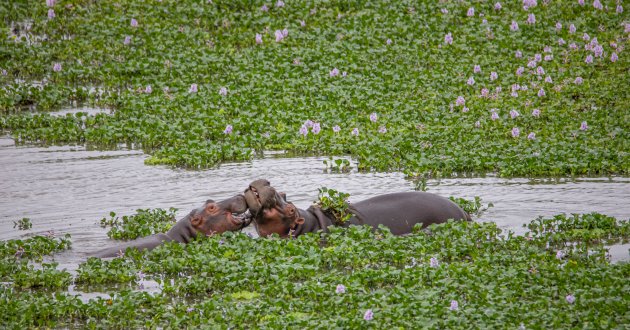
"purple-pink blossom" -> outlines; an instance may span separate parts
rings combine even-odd
[[[145,93],[150,94],[152,93],[152,89],[151,85],[147,85],[145,88]]]
[[[376,113],[371,113],[369,117],[370,121],[375,122],[376,122],[378,117]]]
[[[480,65],[474,65],[473,72],[476,73],[481,73],[481,69]]]
[[[497,112],[493,110],[491,113],[491,119],[494,120],[498,120],[499,118],[499,116]]]
[[[604,9],[603,8],[603,7],[600,1],[598,0],[594,0],[593,5],[594,8],[600,10]]]
[[[528,14],[527,23],[530,24],[535,24],[536,20],[535,15],[533,13],[529,13],[531,14]]]
[[[556,254],[556,258],[560,260],[564,257],[564,252],[562,250],[558,250]]]
[[[303,123],[305,124],[302,124],[308,128],[313,127],[314,123],[312,120],[308,119]]]
[[[255,36],[255,40],[256,44],[261,44],[263,43],[262,36],[262,35],[257,33]]]
[[[575,301],[575,297],[572,295],[570,294],[565,297],[566,301],[570,304],[573,304]]]
[[[378,132],[379,130],[379,133],[383,134],[387,132],[387,130],[385,126],[380,126]]]
[[[126,36],[123,43],[125,45],[129,45],[131,42],[131,36]]]
[[[546,84],[547,83],[551,83],[553,82],[551,77],[549,76],[548,75],[545,79]]]
[[[544,97],[546,94],[544,90],[544,89],[541,88],[538,92],[537,95],[540,97]]]
[[[338,294],[342,294],[346,292],[346,287],[342,284],[338,284],[336,288],[336,293]]]
[[[49,9],[47,14],[48,18],[49,19],[51,19],[55,18],[56,14],[55,16],[55,12],[52,8],[50,9]]]
[[[317,135],[321,130],[321,128],[320,123],[316,122],[314,123],[313,124],[312,129],[311,129],[313,133]]]
[[[458,302],[456,300],[452,300],[450,304],[449,310],[450,309],[452,311],[457,311],[458,309]]]
[[[553,55],[545,55],[544,60],[547,61],[551,61],[553,59]]]
[[[516,21],[512,21],[510,26],[510,30],[514,31],[518,31],[519,29],[518,23]]]
[[[465,104],[465,100],[463,96],[458,96],[456,100],[456,105],[459,106],[463,105]]]
[[[474,85],[475,83],[475,81],[473,77],[472,76],[467,80],[467,84],[470,85]]]
[[[481,96],[484,97],[488,97],[489,95],[489,90],[486,88],[482,88],[481,91]]]
[[[532,140],[536,139],[535,138],[535,134],[534,132],[530,132],[527,137],[527,139]]]
[[[512,109],[509,114],[511,115],[509,116],[513,119],[519,116],[520,114],[514,109]]]
[[[524,72],[525,69],[523,67],[519,67],[518,69],[517,67],[516,74],[517,76],[521,76]]]
[[[445,44],[449,44],[449,45],[453,43],[453,38],[451,33],[450,32],[445,35],[444,40]]]
[[[285,3],[283,1],[279,0],[276,3],[276,7],[279,8],[280,8],[284,7]]]
[[[616,13],[620,14],[623,13],[623,8],[621,4],[618,4],[616,8]]]
[[[299,130],[300,131],[298,132],[304,136],[306,136],[308,133],[308,127],[307,129],[306,125],[302,125]]]
[[[337,68],[333,68],[329,73],[330,77],[335,77],[339,75],[339,70]]]
[[[53,7],[55,5],[56,1],[57,0],[46,0],[46,5],[49,7]]]
[[[353,129],[351,134],[355,136],[358,136],[359,135],[359,131],[358,128],[355,128]]]
[[[469,108],[464,106],[462,109],[463,110],[461,111],[465,113],[469,111]]]
[[[520,50],[516,50],[515,53],[515,57],[518,58],[522,58],[523,55],[521,51]]]
[[[224,96],[226,96],[228,93],[228,91],[226,87],[221,87],[219,91],[219,95]]]
[[[556,28],[556,30],[560,31],[562,28],[562,24],[559,22],[557,22],[555,26]]]
[[[578,4],[584,6],[585,5],[585,1],[583,0],[578,0]]]
[[[570,24],[569,28],[569,32],[571,33],[575,33],[576,32],[576,28],[574,24]]]
[[[333,127],[333,132],[337,133],[340,132],[341,129],[340,126],[336,125]]]
[[[584,131],[588,129],[588,126],[586,121],[583,121],[580,126],[580,130]]]
[[[130,22],[131,27],[138,27],[138,21],[134,18],[132,18]]]
[[[305,21],[304,20],[300,20],[300,25],[301,27],[305,27],[306,25]]]
[[[541,111],[538,109],[533,109],[532,113],[532,117],[533,116],[538,118],[540,115]]]
[[[498,3],[495,3],[494,8],[496,10],[501,10],[502,8],[502,6],[500,2],[496,2]]]
[[[437,268],[439,264],[438,260],[434,257],[433,257],[431,258],[430,259],[430,267]]]
[[[198,87],[197,84],[193,83],[193,85],[192,83],[189,89],[189,93],[195,93],[198,91]]]
[[[475,127],[478,128],[482,127],[481,126],[481,125],[480,121],[476,121],[475,123]]]
[[[593,63],[593,55],[590,54],[586,57],[585,62],[585,63],[589,64]]]
[[[228,124],[224,130],[224,134],[231,134],[233,130],[233,126]]]
[[[392,40],[388,38],[386,41],[387,46],[388,45],[391,45],[392,44]]]
[[[475,11],[473,7],[470,7],[467,12],[467,16],[470,17],[474,16],[474,13]]]
[[[490,80],[493,81],[497,79],[498,77],[498,76],[497,72],[494,72],[494,71],[490,73]]]
[[[371,321],[373,318],[373,313],[371,309],[368,309],[364,314],[364,320],[369,321]]]
[[[583,83],[583,78],[578,76],[578,77],[575,78],[574,83],[575,84],[579,85]]]
[[[53,67],[53,71],[56,72],[60,72],[62,69],[62,67],[60,63],[54,63]]]
[[[558,44],[561,45],[567,44],[566,43],[566,42],[563,38],[559,38],[558,40]]]
[[[512,136],[513,137],[515,138],[519,136],[520,135],[520,131],[518,127],[514,127],[511,132]]]
[[[616,52],[614,52],[611,54],[610,61],[614,63],[615,62],[618,60],[618,56]]]
[[[544,67],[543,69],[541,66],[538,66],[537,69],[537,71],[536,71],[538,75],[544,75],[545,73]]]
[[[275,37],[275,41],[278,42],[282,41],[284,37],[282,31],[280,30],[276,30],[274,33]]]
[[[267,5],[266,4],[262,4],[264,5],[260,8],[261,11],[266,12],[269,10]]]

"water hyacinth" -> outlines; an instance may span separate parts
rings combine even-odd
[[[480,94],[481,92],[481,96],[485,98],[489,97],[489,90],[486,88],[482,88]]]
[[[534,14],[533,13],[529,13],[531,14],[528,14],[527,23],[531,25],[535,24],[536,23],[536,19]]]
[[[329,73],[330,78],[331,77],[335,77],[339,75],[339,70],[337,68],[333,68]]]
[[[518,69],[517,67],[516,74],[517,76],[521,76],[524,72],[525,71],[524,67],[519,67]]]
[[[301,27],[305,27],[306,25],[305,21],[304,20],[300,20],[300,25]]]
[[[575,297],[572,295],[570,294],[565,297],[566,301],[570,304],[573,304],[575,301]]]
[[[452,300],[450,304],[449,310],[453,311],[457,311],[458,309],[458,302],[456,300]]]
[[[599,0],[594,0],[593,5],[594,8],[599,10],[603,10],[603,6]]]
[[[583,121],[582,123],[581,121],[580,130],[585,131],[588,129],[588,126],[586,121]]]
[[[315,135],[320,134],[318,133],[322,130],[321,129],[320,123],[316,122],[315,122],[312,127],[312,131]]]
[[[513,119],[519,116],[520,114],[514,109],[513,109],[509,112],[511,119]]]
[[[497,72],[494,72],[494,71],[490,73],[490,80],[493,81],[497,79],[498,77],[498,76]]]
[[[373,313],[371,309],[368,309],[364,314],[363,318],[367,321],[371,321],[373,318]]]
[[[455,102],[456,105],[459,106],[465,105],[465,100],[463,96],[458,96]]]
[[[439,264],[438,260],[434,257],[430,258],[430,267],[435,268],[439,266]]]
[[[223,133],[227,135],[231,134],[233,130],[233,126],[228,124],[224,130]]]
[[[334,133],[336,133],[340,132],[341,129],[340,126],[336,125],[332,128]]]
[[[54,9],[49,9],[47,15],[48,19],[52,19],[56,17]]]
[[[470,7],[467,12],[467,16],[470,17],[474,16],[475,11],[473,7]]]
[[[512,21],[510,26],[510,30],[513,31],[518,31],[519,29],[518,23],[516,21]]]
[[[197,84],[193,83],[193,85],[192,83],[189,89],[189,93],[196,93],[198,92],[198,88]]]
[[[449,10],[448,12],[448,9],[444,8],[440,8],[442,9],[440,10],[442,14],[448,14]]]
[[[562,27],[562,24],[559,22],[557,22],[555,26],[557,31],[561,31]]]
[[[46,0],[46,5],[49,7],[53,7],[55,5],[56,1],[57,0]]]
[[[496,2],[498,3],[495,3],[494,8],[496,10],[501,10],[502,8],[502,6],[500,2]]]
[[[473,72],[476,73],[481,73],[481,69],[480,65],[474,65]]]
[[[299,130],[299,134],[303,135],[304,137],[308,135],[308,129],[306,125],[302,125]]]
[[[569,32],[572,34],[576,32],[576,28],[574,24],[570,24],[569,28]]]
[[[228,91],[226,87],[221,87],[219,91],[219,95],[223,96],[227,96],[228,92]]]
[[[551,83],[553,82],[551,77],[550,76],[546,76],[545,81],[547,83]]]
[[[255,36],[255,40],[256,44],[261,44],[263,43],[262,36],[262,35],[257,33]]]
[[[575,84],[579,85],[583,83],[583,78],[578,76],[578,77],[575,78],[574,83]]]
[[[351,133],[352,135],[357,136],[359,135],[359,131],[358,128],[354,128]]]
[[[384,126],[380,126],[378,132],[382,134],[386,133],[387,131],[386,127]]]
[[[276,3],[276,7],[279,8],[281,8],[285,6],[285,3],[283,1],[279,0]]]
[[[262,12],[267,12],[269,9],[267,5],[265,4],[263,4],[260,9]]]
[[[558,250],[556,254],[556,258],[559,260],[561,260],[564,256],[564,254],[562,250]]]
[[[314,123],[312,120],[308,119],[303,123],[305,124],[302,124],[308,128],[313,127]]]
[[[545,70],[540,66],[538,66],[536,71],[537,75],[543,75],[545,74]]]
[[[538,97],[544,97],[546,94],[543,88],[539,89],[538,94],[537,92]]]
[[[133,17],[130,21],[131,28],[132,27],[138,27],[138,25],[139,25],[137,20],[134,18]]]
[[[62,69],[62,67],[60,63],[54,63],[53,66],[53,71],[56,72],[60,72]]]
[[[566,42],[563,38],[559,38],[558,40],[558,44],[561,45],[561,46],[566,44]]]
[[[462,109],[462,112],[465,113],[469,111],[469,108],[464,106]]]
[[[499,118],[499,116],[497,112],[495,111],[491,111],[491,119],[494,120],[498,120]]]
[[[371,113],[369,117],[370,121],[375,122],[377,121],[378,117],[376,113]]]
[[[512,137],[516,138],[519,137],[520,133],[520,129],[518,127],[514,127],[511,132]]]
[[[129,45],[131,42],[131,36],[126,36],[123,42],[124,45]]]
[[[522,58],[523,55],[521,51],[520,50],[516,50],[515,53],[515,57],[518,58]]]
[[[276,30],[274,33],[275,37],[275,41],[277,42],[281,42],[284,38],[284,36],[281,30]]]
[[[467,80],[467,84],[470,85],[474,85],[475,83],[475,81],[473,77],[471,77]]]
[[[450,45],[453,43],[453,38],[451,33],[450,32],[446,34],[444,38],[444,43]]]
[[[621,4],[618,4],[616,7],[616,13],[620,14],[623,13],[623,8]]]
[[[590,54],[586,57],[585,62],[585,63],[589,64],[593,63],[593,55]]]
[[[338,294],[342,294],[346,292],[346,287],[344,285],[340,284],[339,283],[336,287],[336,293]]]
[[[194,311],[196,309],[193,307],[188,307],[186,310],[187,313],[190,313]]]
[[[474,125],[476,129],[477,128],[480,128],[481,126],[481,125],[480,121],[476,121]]]
[[[152,87],[149,85],[148,84],[145,88],[145,93],[150,94],[152,93]]]
[[[527,137],[527,139],[532,140],[536,139],[535,138],[535,134],[534,132],[530,132]]]
[[[616,52],[614,52],[611,54],[610,61],[614,63],[615,62],[618,60],[618,56]]]
[[[392,40],[388,38],[386,41],[386,45],[391,45],[392,44]]]

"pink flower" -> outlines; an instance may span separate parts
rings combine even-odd
[[[475,81],[473,77],[471,77],[467,80],[467,84],[470,85],[474,85],[475,83]]]
[[[580,126],[580,130],[584,131],[588,129],[588,126],[586,121],[583,121]]]
[[[498,3],[495,3],[494,8],[496,10],[501,10],[502,6],[500,2],[496,2]]]
[[[480,121],[476,121],[475,123],[475,127],[478,128],[482,127],[481,126],[481,125]]]
[[[56,0],[46,0],[46,5],[49,7],[53,7],[55,4]]]
[[[530,24],[535,24],[536,20],[535,15],[532,13],[528,14],[528,16],[527,23]]]
[[[388,45],[391,45],[392,44],[392,40],[388,38],[386,41],[387,46]]]
[[[517,67],[516,74],[517,76],[521,76],[524,72],[524,68],[523,67],[519,67],[518,69]]]
[[[449,45],[453,43],[453,38],[451,33],[450,32],[445,35],[444,40],[445,44],[449,44]]]
[[[257,33],[255,36],[255,40],[256,44],[261,44],[263,43],[262,36],[262,35]]]
[[[300,26],[303,27],[307,26],[306,25],[305,21],[303,20],[300,21]]]
[[[148,84],[145,88],[145,93],[150,94],[152,93],[152,87],[149,85]]]
[[[448,9],[444,8],[441,8],[441,13],[444,14],[448,14],[449,10],[448,12]]]
[[[499,116],[497,112],[495,111],[493,111],[496,109],[492,109],[494,110],[491,112],[491,119],[494,120],[498,120],[499,118]]]
[[[438,267],[439,263],[437,259],[433,257],[431,258],[430,259],[430,267],[434,268]]]
[[[544,60],[547,61],[551,61],[553,59],[553,55],[545,55]]]
[[[351,134],[355,136],[358,136],[359,135],[359,131],[358,128],[355,128],[353,129]]]
[[[269,10],[266,4],[262,4],[264,5],[260,8],[261,11],[266,12]]]
[[[452,300],[450,304],[449,310],[450,309],[452,311],[457,311],[458,309],[458,302],[456,300]]]
[[[569,28],[569,32],[571,33],[575,33],[576,32],[576,28],[574,24],[570,24]]]
[[[610,59],[613,63],[617,61],[618,60],[618,56],[616,52],[613,52],[611,55]]]
[[[624,33],[630,33],[630,23],[623,23],[624,27]]]
[[[481,71],[481,69],[479,65],[474,65],[474,67],[473,72],[476,73],[480,73]]]
[[[534,55],[534,59],[536,62],[540,62],[542,59],[542,55],[537,53],[537,54]]]
[[[317,135],[321,131],[321,127],[319,123],[317,122],[315,122],[312,127],[312,132]]]
[[[540,66],[538,66],[537,69],[537,74],[540,75],[544,75],[545,73],[544,69]]]
[[[548,76],[545,78],[545,82],[548,83],[552,83],[552,78],[549,76]]]
[[[308,128],[313,127],[314,123],[312,120],[309,119],[305,121],[303,125],[307,127]]]
[[[544,89],[541,88],[538,92],[537,96],[538,95],[540,97],[544,97],[546,95]]]
[[[337,125],[336,124],[333,128],[333,132],[337,133],[340,132],[341,128]]]
[[[616,13],[620,14],[623,13],[623,8],[621,4],[618,4],[616,8]]]
[[[474,16],[474,13],[475,11],[473,7],[470,7],[467,12],[467,16],[470,17]]]
[[[511,132],[512,136],[513,137],[515,138],[519,136],[520,135],[520,131],[519,128],[515,127],[514,127]]]
[[[604,9],[603,8],[603,7],[600,1],[598,0],[594,0],[593,5],[594,8],[600,10]]]
[[[123,43],[125,45],[129,45],[131,42],[131,38],[130,36],[126,36]]]
[[[377,121],[377,117],[378,118],[376,113],[371,113],[369,117],[370,119],[370,121],[375,122]]]
[[[565,299],[566,299],[566,300],[569,304],[573,304],[575,300],[575,297],[573,295],[569,294],[570,295],[567,295]]]
[[[300,129],[299,130],[299,134],[302,134],[304,137],[308,135],[308,127],[307,129],[306,125],[302,125]]]
[[[603,55],[603,46],[602,46],[598,44],[593,49],[594,55],[597,57],[602,57]]]
[[[566,42],[563,38],[559,38],[558,40],[558,44],[561,45],[567,44],[566,43]]]
[[[558,250],[556,254],[556,258],[559,260],[561,260],[564,256],[564,254],[562,250]]]
[[[283,34],[281,30],[276,30],[274,34],[275,36],[275,41],[278,42],[282,41],[284,38]]]
[[[482,88],[481,91],[481,96],[484,97],[488,97],[489,95],[489,90],[486,88]]]
[[[590,40],[590,36],[586,33],[584,33],[583,36],[583,40],[587,41]]]
[[[490,73],[490,80],[493,81],[497,79],[498,78],[498,74],[497,73],[493,71],[493,72]]]
[[[198,91],[198,87],[197,84],[193,83],[193,85],[192,83],[189,89],[189,93],[195,93]]]
[[[523,56],[521,51],[519,50],[518,49],[515,53],[515,57],[518,58],[522,58],[522,56]]]
[[[562,24],[559,22],[557,22],[555,26],[557,31],[560,31],[562,28]]]
[[[573,50],[577,50],[578,48],[578,47],[575,43],[571,43],[569,46],[569,48]]]
[[[54,16],[56,16],[54,11],[53,9],[49,9],[48,12],[48,19],[52,19],[56,17]]]
[[[60,72],[62,69],[62,67],[60,63],[54,63],[53,67],[53,71],[56,72]]]
[[[585,3],[584,0],[578,0],[578,4],[584,6]]]
[[[346,77],[347,76],[347,72],[345,71],[343,72],[342,73],[342,77]]]
[[[335,77],[339,75],[339,70],[337,68],[333,68],[329,73],[330,77]]]
[[[512,119],[513,119],[519,116],[520,115],[517,110],[512,109],[510,112],[510,115]]]
[[[226,96],[228,92],[227,88],[225,87],[221,87],[219,91],[219,95]]]
[[[586,57],[585,62],[585,63],[589,64],[593,63],[593,55],[590,55],[590,54]]]
[[[132,28],[133,27],[138,27],[138,21],[134,18],[132,18],[130,22]]]
[[[288,37],[289,32],[287,28],[286,28],[282,30],[282,37],[284,38]]]
[[[527,65],[529,68],[533,68],[536,67],[537,63],[537,61],[536,60],[532,60],[530,61],[529,61]]]
[[[228,135],[232,133],[233,129],[232,125],[230,125],[228,124],[224,130],[224,134]]]
[[[530,132],[527,137],[527,139],[532,140],[536,139],[535,138],[535,134],[534,132]]]
[[[463,105],[465,104],[465,100],[463,96],[458,96],[456,100],[456,105],[459,106]]]
[[[378,132],[379,130],[379,133],[383,134],[387,132],[387,130],[385,126],[380,126]]]
[[[513,31],[518,31],[519,27],[517,22],[516,21],[512,21],[511,25],[510,26],[510,30]]]
[[[538,6],[537,5],[537,0],[523,0],[523,6],[532,7]]]
[[[574,83],[578,85],[579,85],[583,83],[583,78],[578,76],[578,77],[575,78]]]
[[[338,294],[342,294],[346,292],[346,287],[344,285],[340,284],[338,284],[336,288],[336,293]]]
[[[279,0],[276,3],[276,7],[279,8],[280,8],[284,7],[285,3],[283,1]]]
[[[369,321],[371,321],[373,318],[373,313],[371,309],[368,309],[364,314],[364,320]]]
[[[462,109],[462,112],[465,113],[469,111],[469,108],[464,106]]]

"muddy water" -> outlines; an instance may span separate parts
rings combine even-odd
[[[146,166],[142,163],[147,156],[135,150],[91,151],[81,146],[45,147],[16,147],[12,139],[5,136],[0,138],[0,240],[23,238],[52,230],[58,235],[68,233],[72,235],[73,249],[55,257],[71,271],[90,252],[116,244],[106,236],[106,229],[99,227],[99,221],[113,211],[120,215],[130,215],[140,208],[178,208],[178,219],[209,198],[220,200],[241,192],[253,179],[266,178],[277,188],[287,193],[288,198],[299,207],[307,208],[317,196],[317,188],[324,186],[350,193],[353,202],[384,193],[412,190],[414,185],[399,173],[368,173],[324,174],[323,157],[283,158],[276,154],[269,154],[252,162],[225,164],[215,169],[200,171],[190,171],[157,166]],[[455,196],[470,199],[480,195],[484,204],[490,202],[495,205],[474,220],[496,222],[500,227],[523,233],[522,225],[539,216],[549,216],[560,213],[577,213],[598,212],[624,219],[630,218],[630,178],[539,179],[508,179],[489,177],[485,178],[458,178],[427,181],[428,191],[445,196]],[[33,225],[32,230],[22,231],[13,228],[13,222],[24,217],[30,218]],[[613,255],[614,259],[629,259],[627,245]]]

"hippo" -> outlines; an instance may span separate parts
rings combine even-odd
[[[249,225],[251,221],[247,207],[246,200],[243,195],[237,195],[222,201],[216,202],[210,199],[205,202],[204,205],[191,211],[190,213],[180,220],[166,233],[161,233],[126,242],[119,246],[104,249],[95,253],[95,257],[103,258],[119,256],[128,248],[135,247],[133,248],[150,250],[160,245],[164,242],[174,241],[182,243],[187,243],[194,239],[198,234],[209,236],[229,231],[237,231]]]
[[[433,224],[443,223],[450,219],[456,220],[471,221],[470,215],[449,199],[433,194],[425,192],[412,191],[384,194],[355,203],[350,204],[348,210],[353,216],[343,225],[367,225],[377,228],[380,224],[388,227],[393,235],[401,235],[410,233],[416,224],[421,224],[423,228]],[[308,232],[325,231],[334,223],[332,217],[315,204],[306,210],[297,208],[290,202],[286,202],[286,195],[276,191],[266,179],[260,179],[251,183],[244,194],[258,234],[263,237],[276,233],[281,237],[296,237]]]

